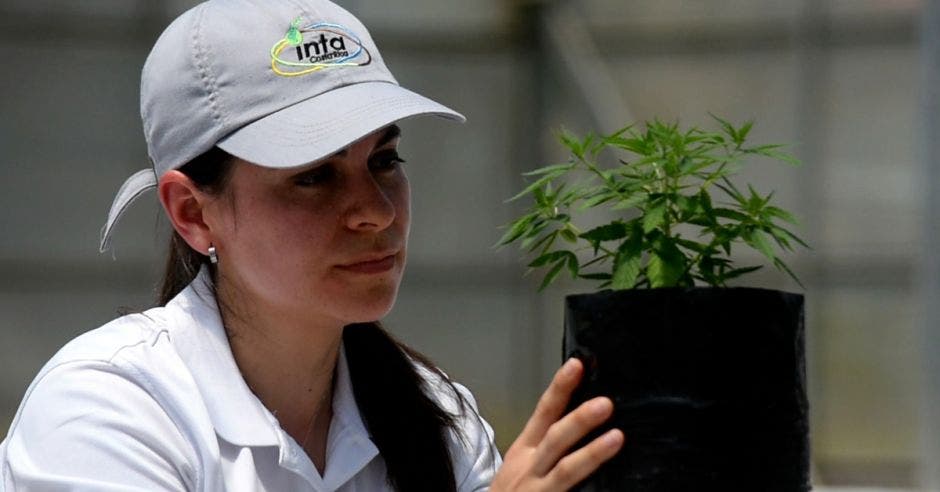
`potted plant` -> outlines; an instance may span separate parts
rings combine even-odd
[[[563,357],[582,358],[587,372],[570,406],[599,395],[608,395],[616,405],[610,425],[622,429],[627,437],[623,450],[578,488],[587,491],[809,491],[808,408],[805,379],[802,295],[773,290],[729,286],[729,282],[762,267],[758,265],[734,266],[731,255],[734,246],[743,245],[758,251],[768,262],[799,281],[777,253],[807,245],[782,224],[797,222],[790,213],[771,204],[773,193],[763,195],[750,185],[742,188],[731,179],[747,159],[758,157],[797,163],[777,145],[751,145],[746,142],[753,123],[736,126],[713,115],[719,130],[683,129],[677,124],[651,120],[641,127],[630,126],[610,135],[578,137],[563,130],[559,138],[572,155],[569,161],[526,173],[536,179],[512,200],[532,196],[532,205],[512,223],[497,245],[516,243],[534,257],[528,266],[546,269],[540,291],[566,271],[573,278],[599,282],[597,293],[566,296]],[[590,228],[581,226],[589,209],[612,212],[614,219]]]

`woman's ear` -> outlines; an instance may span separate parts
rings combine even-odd
[[[211,232],[204,218],[207,203],[210,198],[208,194],[200,190],[190,178],[178,170],[171,170],[164,174],[160,179],[158,186],[158,195],[161,202],[173,227],[192,249],[203,254],[207,254],[207,250],[212,244]]]

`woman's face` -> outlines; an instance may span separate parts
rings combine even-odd
[[[328,158],[300,168],[286,169],[265,168],[237,159],[225,194],[206,207],[206,217],[219,258],[219,279],[236,293],[234,301],[239,304],[249,302],[289,315],[296,315],[344,324],[377,320],[385,315],[393,305],[405,264],[410,215],[410,188],[397,151],[399,131],[397,126],[389,126],[370,135]],[[250,309],[257,306],[234,305],[233,310]]]

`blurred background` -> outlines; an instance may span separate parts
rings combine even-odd
[[[516,436],[561,358],[563,296],[592,289],[563,279],[541,296],[535,293],[541,275],[524,276],[524,258],[513,248],[491,248],[523,203],[503,203],[525,184],[519,173],[567,158],[553,135],[562,126],[577,132],[606,132],[653,117],[714,128],[707,111],[737,122],[754,119],[754,142],[787,142],[802,167],[757,160],[741,176],[765,192],[776,190],[779,203],[802,219],[798,231],[814,248],[785,258],[806,286],[805,290],[770,268],[740,283],[805,293],[815,482],[819,485],[940,490],[938,415],[940,334],[934,333],[940,314],[940,268],[936,261],[939,172],[940,40],[936,0],[594,0],[562,1],[448,0],[340,0],[368,26],[399,82],[461,111],[469,118],[463,126],[425,119],[405,122],[402,148],[412,182],[414,211],[409,265],[398,304],[386,325],[473,390],[504,451]],[[139,200],[117,229],[113,253],[97,254],[99,232],[115,192],[127,175],[148,165],[138,110],[139,72],[150,46],[170,20],[197,2],[186,0],[4,0],[0,7],[0,108],[0,430],[2,438],[32,377],[62,343],[123,313],[152,306],[168,232],[152,193]]]

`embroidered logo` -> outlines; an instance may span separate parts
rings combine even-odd
[[[368,65],[372,60],[370,52],[363,45],[360,39],[351,31],[343,26],[337,24],[322,22],[304,25],[299,17],[291,25],[284,38],[278,41],[271,49],[271,69],[278,75],[288,77],[299,76],[330,68]]]

